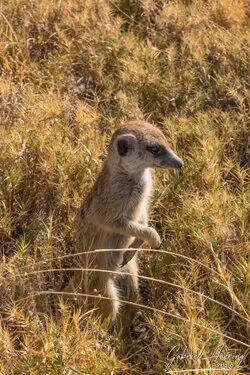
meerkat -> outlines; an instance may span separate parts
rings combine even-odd
[[[152,248],[160,248],[161,238],[154,228],[148,226],[148,215],[150,200],[153,191],[152,168],[180,168],[183,164],[182,160],[171,150],[162,131],[149,123],[141,121],[132,121],[123,124],[114,132],[108,150],[107,158],[104,163],[103,168],[94,185],[79,209],[76,220],[76,227],[77,247],[79,252],[88,251],[88,254],[80,257],[80,267],[101,270],[107,270],[111,272],[76,271],[65,290],[67,292],[78,292],[95,295],[95,299],[90,297],[84,300],[88,308],[95,306],[100,312],[103,318],[110,316],[112,321],[116,321],[119,316],[123,327],[128,327],[133,321],[136,311],[135,306],[129,304],[120,309],[120,299],[136,302],[139,298],[137,253],[123,251],[92,252],[97,249],[122,249],[132,247],[138,248],[145,240]],[[121,271],[121,274],[115,275],[111,271]],[[99,299],[98,296],[103,296],[107,299]],[[134,275],[125,275],[129,273]]]

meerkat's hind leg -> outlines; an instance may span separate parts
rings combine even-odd
[[[111,321],[113,322],[116,320],[119,310],[120,305],[118,291],[116,285],[115,285],[113,280],[110,278],[105,285],[105,289],[103,293],[100,294],[105,298],[103,299],[99,299],[97,298],[98,301],[96,305],[100,310],[103,319],[105,319],[109,317],[111,317]]]
[[[119,325],[123,333],[123,336],[129,335],[129,331],[138,310],[136,304],[139,298],[138,271],[137,258],[136,254],[126,266],[121,269],[122,273],[117,277],[116,281],[116,285],[118,289],[121,301],[122,300],[128,301],[128,303],[122,303],[120,311],[120,314],[118,314]],[[127,275],[124,273],[130,273],[134,275]]]

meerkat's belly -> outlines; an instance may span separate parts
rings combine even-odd
[[[101,231],[95,238],[93,245],[93,249],[115,249],[113,250],[122,249],[127,249],[132,243],[134,238],[114,233]],[[122,264],[123,258],[123,254],[125,250],[119,251],[108,251],[105,256],[100,254],[98,257],[99,261],[101,260],[101,264],[96,267],[100,268],[108,269],[112,270],[116,270],[118,265]]]
[[[105,248],[109,249],[113,248],[116,249],[123,248],[127,248],[133,241],[133,237],[126,236],[119,234],[110,232],[106,232],[102,231],[96,240],[94,244],[95,248]]]

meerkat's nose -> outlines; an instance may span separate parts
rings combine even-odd
[[[182,160],[178,157],[177,157],[175,161],[176,164],[176,168],[182,168],[184,164]]]
[[[171,150],[171,152],[169,152],[169,164],[171,168],[181,168],[184,164],[182,160]]]

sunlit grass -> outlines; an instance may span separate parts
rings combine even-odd
[[[135,374],[164,374],[167,354],[174,347],[187,348],[187,353],[197,354],[203,349],[203,357],[208,357],[219,345],[223,345],[225,354],[245,353],[248,336],[250,268],[249,208],[250,194],[249,181],[250,11],[248,2],[227,0],[167,1],[158,0],[48,1],[2,0],[0,7],[0,250],[1,257],[0,268],[0,373],[4,375],[21,374]],[[93,184],[105,158],[107,145],[113,131],[120,122],[136,118],[154,122],[165,131],[171,145],[184,161],[183,171],[156,172],[151,221],[163,238],[162,250],[158,251],[141,251],[139,256],[143,300],[139,301],[142,313],[137,322],[137,332],[128,346],[116,332],[110,333],[107,327],[89,313],[75,307],[69,305],[57,296],[71,275],[68,269],[77,268],[74,233],[74,220],[77,209]],[[207,374],[224,374],[228,371],[205,370],[211,367],[210,361],[188,359],[173,363],[169,371],[182,371],[199,367]]]

